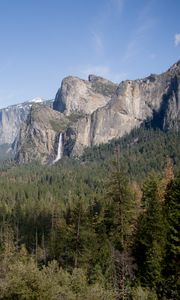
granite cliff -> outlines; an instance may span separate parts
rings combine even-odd
[[[20,104],[7,107],[8,108],[2,109],[0,111],[0,144],[12,144],[19,130],[21,125],[26,119],[30,109],[30,103],[26,103],[28,104],[22,105]]]
[[[59,132],[61,132],[67,127],[68,121],[65,116],[60,113],[55,111],[49,107],[45,105],[34,104],[31,108],[30,112],[25,123],[23,123],[17,136],[14,142],[14,151],[16,152],[15,159],[21,163],[28,163],[34,160],[39,161],[42,163],[51,163],[55,158],[57,151],[58,146]]]
[[[5,144],[12,144],[18,133],[21,126],[23,122],[25,122],[32,106],[35,103],[43,103],[47,105],[48,106],[52,106],[53,101],[51,100],[43,100],[39,98],[32,99],[34,100],[24,102],[19,104],[6,107],[7,108],[0,109],[0,145]]]
[[[180,60],[168,70],[162,74],[158,75],[153,74],[143,79],[133,80],[127,80],[116,85],[109,81],[100,77],[90,75],[88,81],[82,80],[76,77],[68,77],[63,80],[60,88],[57,93],[53,106],[54,110],[49,108],[49,112],[40,109],[38,114],[33,116],[34,122],[27,121],[25,127],[22,127],[17,141],[16,156],[18,162],[23,163],[38,159],[43,163],[51,162],[57,152],[57,142],[59,134],[63,133],[63,151],[64,155],[79,156],[83,153],[84,148],[107,142],[114,138],[118,138],[131,131],[134,127],[138,127],[143,123],[147,123],[151,126],[160,128],[164,130],[174,129],[179,131],[180,123]],[[63,126],[57,127],[55,131],[51,125],[54,118],[56,119],[56,124],[63,124]],[[29,150],[30,140],[33,141],[33,147],[34,151]],[[32,109],[28,118],[29,121],[32,116]],[[46,133],[49,129],[51,132],[51,137]],[[28,145],[25,152],[23,147],[24,144]],[[39,136],[36,129],[42,133]],[[46,126],[43,125],[46,118]]]
[[[68,116],[75,113],[82,114],[90,114],[98,108],[102,107],[108,103],[112,95],[116,91],[117,85],[106,79],[93,75],[89,75],[88,81],[77,78],[79,77],[74,77],[70,76],[65,78],[62,82],[61,86],[56,95],[55,100],[53,106],[54,109],[63,113]]]
[[[105,143],[114,138],[120,137],[129,132],[135,127],[139,127],[143,122],[149,122],[151,126],[166,130],[172,129],[179,130],[180,126],[180,61],[174,65],[166,72],[160,75],[151,75],[148,77],[141,80],[128,80],[120,83],[115,92],[112,96],[110,101],[103,107],[98,109],[78,122],[76,129],[76,142],[72,154],[74,155],[78,155],[83,152],[84,147]]]

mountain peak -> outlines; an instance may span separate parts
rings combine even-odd
[[[101,77],[94,75],[89,75],[88,81],[80,79],[77,77],[70,76],[63,79],[61,86],[56,95],[56,97],[53,105],[54,109],[64,113],[66,115],[70,115],[74,113],[82,114],[90,114],[97,109],[106,105],[110,100],[112,95],[115,91],[117,87],[114,83]]]
[[[96,83],[101,82],[107,84],[107,83],[115,85],[117,85],[111,81],[100,76],[94,75],[95,74],[90,74],[88,77],[88,81],[91,83]]]
[[[28,102],[35,103],[43,103],[44,101],[44,99],[40,97],[37,97],[33,98],[33,99],[28,101]]]
[[[90,82],[94,82],[98,80],[107,80],[103,78],[103,77],[92,74],[91,73],[88,77],[88,81]]]
[[[144,122],[149,124],[153,127],[165,130],[173,129],[179,131],[180,112],[179,108],[180,98],[179,90],[180,84],[180,61],[177,61],[169,70],[159,75],[152,74],[145,78],[138,80],[127,80],[117,85],[108,80],[98,76],[90,74],[88,80],[83,80],[77,77],[71,76],[64,78],[58,91],[52,108],[60,112],[55,112],[49,108],[47,108],[42,104],[50,105],[39,96],[27,102],[8,109],[0,111],[0,142],[5,142],[12,143],[12,138],[16,136],[19,131],[20,123],[25,121],[26,126],[22,126],[21,133],[18,137],[19,141],[19,146],[18,150],[21,154],[21,145],[28,145],[28,140],[33,140],[33,144],[38,150],[27,154],[29,162],[31,157],[40,159],[39,148],[43,154],[44,161],[49,161],[49,159],[54,157],[54,146],[56,146],[59,134],[63,132],[63,140],[65,152],[71,155],[77,156],[81,155],[85,147],[105,143],[114,138],[118,138],[129,132],[135,127],[139,127]],[[46,136],[48,143],[43,143]]]
[[[180,70],[180,60],[179,60],[169,68],[169,71],[173,71]]]

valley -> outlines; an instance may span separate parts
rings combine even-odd
[[[89,300],[150,299],[178,299],[178,281],[179,273],[178,260],[179,220],[180,174],[180,137],[179,124],[180,118],[179,103],[180,63],[178,62],[162,75],[151,75],[143,80],[127,81],[116,85],[102,78],[90,75],[88,82],[71,76],[64,79],[54,101],[18,105],[1,110],[0,183],[0,264],[1,268],[0,299],[85,299]]]

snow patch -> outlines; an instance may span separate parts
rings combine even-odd
[[[42,103],[43,101],[44,100],[40,97],[37,97],[33,99],[28,102],[38,103]]]

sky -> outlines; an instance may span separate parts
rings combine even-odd
[[[72,75],[87,79],[89,74],[99,75],[118,83],[123,80],[142,78],[152,73],[160,73],[166,70],[173,64],[180,59],[180,0],[0,0],[0,108],[13,104],[30,100],[36,97],[41,97],[45,99],[53,99],[64,77]]]

